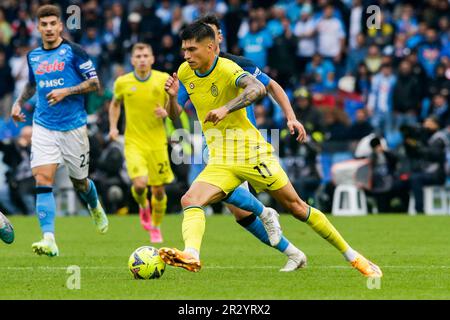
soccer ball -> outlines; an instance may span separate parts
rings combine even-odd
[[[0,211],[0,239],[4,241],[5,243],[10,244],[14,241],[14,230],[12,225],[6,217]]]
[[[129,269],[135,279],[156,279],[161,277],[164,273],[166,264],[159,256],[158,249],[150,246],[142,246],[135,250],[131,255],[128,262]]]

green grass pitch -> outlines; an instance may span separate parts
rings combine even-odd
[[[123,217],[111,216],[109,233],[103,236],[96,234],[90,217],[69,217],[57,219],[56,227],[60,256],[56,258],[38,257],[31,250],[31,243],[40,239],[37,219],[33,217],[11,217],[17,237],[13,245],[0,244],[0,299],[210,299],[420,299],[450,299],[450,216],[442,217],[383,215],[360,217],[329,217],[352,246],[381,266],[385,274],[379,283],[368,284],[367,280],[347,264],[339,253],[304,224],[287,215],[282,215],[281,220],[285,235],[306,253],[309,259],[307,268],[289,273],[282,273],[278,271],[286,261],[285,256],[261,243],[236,223],[232,216],[222,215],[207,217],[207,225],[202,250],[203,268],[199,274],[168,266],[162,278],[155,280],[134,280],[127,268],[128,257],[138,246],[149,245],[148,234],[140,227],[137,215]],[[175,246],[182,249],[181,215],[167,215],[163,224],[164,246]],[[67,273],[67,266],[78,265],[81,272],[80,289],[68,290],[66,283],[71,274]]]

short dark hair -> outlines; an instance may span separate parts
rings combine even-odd
[[[210,25],[212,25],[216,26],[219,31],[221,29],[220,24],[220,22],[216,15],[210,14],[208,15],[206,15],[198,19],[197,21],[200,22]]]
[[[149,49],[151,54],[153,54],[153,51],[151,45],[147,43],[139,42],[132,46],[131,52],[132,56],[136,50]]]
[[[197,21],[190,24],[183,29],[180,35],[181,40],[189,40],[193,39],[198,42],[199,42],[206,38],[209,38],[213,40],[215,39],[215,34],[212,28],[205,23],[203,22]]]
[[[59,6],[53,5],[42,5],[37,11],[37,16],[38,20],[44,17],[55,16],[59,19],[61,19],[61,10]]]

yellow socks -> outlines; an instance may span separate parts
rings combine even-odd
[[[205,228],[205,216],[203,208],[198,206],[191,206],[184,209],[184,217],[182,225],[182,232],[186,250],[187,249],[193,249],[200,253],[201,244]]]
[[[340,234],[322,212],[312,207],[309,207],[309,216],[306,222],[313,230],[335,247],[342,253],[345,253],[350,247]]]
[[[164,196],[161,200],[158,200],[153,194],[151,198],[152,214],[152,224],[155,228],[160,226],[164,216],[166,212],[167,204],[167,196],[165,193]]]
[[[132,186],[131,191],[132,191],[132,195],[136,202],[138,203],[141,208],[146,208],[147,204],[147,196],[148,190],[149,189],[145,188],[143,193],[142,194],[138,194],[135,189],[134,186]]]

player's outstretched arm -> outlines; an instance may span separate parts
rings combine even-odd
[[[83,94],[88,93],[94,91],[98,91],[100,88],[100,82],[98,78],[92,78],[83,82],[78,85],[66,88],[56,89],[52,90],[46,97],[50,106],[52,106],[64,99],[66,96],[79,94]]]
[[[170,119],[173,120],[177,119],[181,113],[182,112],[182,108],[178,103],[179,80],[177,74],[173,73],[167,80],[165,84],[165,90],[168,94],[169,96],[169,100],[166,106],[166,110]]]
[[[269,93],[275,100],[280,106],[287,120],[287,125],[291,135],[294,135],[298,130],[298,135],[296,139],[299,142],[304,142],[306,138],[306,132],[303,125],[297,120],[294,112],[288,97],[283,89],[275,80],[271,79],[267,87]]]
[[[21,110],[23,104],[27,101],[35,94],[36,90],[36,84],[34,83],[28,82],[25,86],[23,90],[18,98],[14,103],[11,112],[11,116],[15,122],[24,122],[25,120],[25,115]]]
[[[206,115],[204,122],[211,122],[215,125],[226,117],[227,114],[238,110],[246,107],[260,99],[266,95],[266,89],[262,83],[254,77],[250,75],[241,77],[237,85],[245,90],[235,98],[230,101],[225,105],[221,107],[211,111]]]
[[[116,99],[116,97],[113,97],[109,107],[109,136],[111,140],[116,140],[119,135],[119,131],[117,126],[121,111],[121,101]]]

